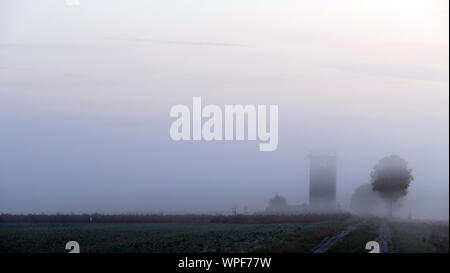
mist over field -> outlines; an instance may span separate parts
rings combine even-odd
[[[0,213],[217,213],[228,214],[235,205],[240,213],[264,210],[268,201],[275,193],[285,196],[290,204],[309,203],[309,152],[317,150],[329,150],[337,152],[337,202],[348,211],[352,193],[359,186],[370,182],[370,172],[381,157],[396,154],[407,160],[414,179],[395,216],[428,219],[449,219],[449,12],[448,1],[287,1],[102,1],[98,0],[80,1],[80,6],[67,6],[64,1],[0,0]],[[172,141],[168,131],[173,120],[168,114],[173,105],[184,104],[192,108],[193,96],[201,96],[203,105],[215,104],[223,108],[225,104],[279,105],[279,147],[273,152],[259,152],[258,141]]]

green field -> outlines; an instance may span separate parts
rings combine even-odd
[[[339,242],[328,250],[327,252],[334,253],[365,253],[369,252],[365,249],[365,243],[369,241],[376,241],[378,234],[379,219],[370,219],[370,220],[346,236],[345,239]]]
[[[449,253],[449,224],[441,222],[400,221],[392,221],[391,224],[393,248],[392,252],[403,252],[411,253],[426,252],[431,253],[440,252]]]
[[[350,225],[362,221],[357,216],[346,219],[322,221],[303,223],[279,224],[240,224],[218,223],[60,223],[0,223],[0,252],[67,252],[64,245],[69,241],[77,241],[80,245],[81,252],[127,253],[144,252],[223,252],[307,252],[323,240],[341,231]],[[392,232],[392,248],[390,252],[448,252],[449,239],[448,234],[448,223],[388,221]],[[351,232],[342,240],[333,245],[327,252],[367,252],[364,248],[367,241],[376,240],[380,218],[373,218],[362,224],[355,230]]]

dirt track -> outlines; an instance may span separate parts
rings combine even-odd
[[[333,236],[324,238],[321,243],[320,243],[309,251],[311,253],[323,253],[325,252],[337,243],[343,240],[349,233],[353,231],[361,225],[368,221],[367,219],[356,224],[348,226],[344,230]]]
[[[391,248],[392,243],[391,236],[391,232],[389,226],[389,225],[386,220],[384,218],[380,220],[379,233],[379,234],[376,240],[379,243],[380,247],[380,253],[388,253],[390,248]]]

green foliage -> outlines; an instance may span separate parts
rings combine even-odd
[[[362,218],[356,217],[343,218],[338,215],[333,216],[329,215],[328,219],[322,218],[321,220],[279,224],[211,223],[0,223],[0,253],[8,252],[65,253],[65,243],[73,240],[79,242],[81,253],[133,253],[158,252],[162,253],[215,252],[227,253],[236,252],[307,252],[323,240],[340,232],[350,225],[360,222]],[[398,221],[390,221],[393,248],[394,252],[449,252],[448,222]],[[345,238],[327,251],[330,252],[368,252],[364,249],[366,241],[376,240],[379,223],[378,218],[373,218],[348,234]],[[264,216],[264,222],[272,216]],[[243,219],[225,218],[239,221]]]
[[[449,253],[449,227],[448,222],[416,221],[391,221],[393,252],[412,253]]]
[[[196,224],[163,223],[159,224],[0,224],[0,252],[65,252],[65,243],[73,240],[80,243],[81,252],[104,252],[108,253],[121,252],[129,253],[134,252],[248,252],[274,242],[303,225],[298,224],[259,224],[255,225],[241,224]]]

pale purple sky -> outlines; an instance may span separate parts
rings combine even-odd
[[[22,213],[27,212],[228,212],[234,203],[254,211],[265,207],[266,200],[276,193],[285,195],[290,203],[308,202],[308,152],[312,150],[335,150],[338,154],[338,200],[345,206],[354,188],[368,181],[371,168],[381,157],[395,153],[409,161],[415,178],[404,206],[421,217],[448,218],[449,165],[449,12],[448,1],[265,1],[259,0],[219,1],[122,1],[80,0],[81,6],[67,6],[64,0],[0,0],[0,212]],[[191,105],[193,96],[201,96],[205,104],[279,104],[279,144],[276,152],[262,153],[258,151],[258,142],[173,142],[169,134],[171,106],[181,103]]]

